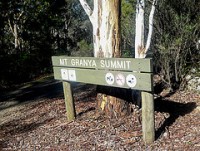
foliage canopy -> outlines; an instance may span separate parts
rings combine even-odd
[[[58,54],[86,56],[92,56],[92,27],[78,0],[17,0],[15,1],[7,0],[0,1],[0,86],[6,86],[19,83],[24,82],[37,77],[43,74],[51,73],[51,56]],[[192,67],[197,67],[200,63],[200,52],[199,47],[197,47],[200,34],[200,7],[199,9],[200,2],[197,0],[184,0],[180,1],[176,0],[167,1],[159,1],[156,10],[154,28],[154,33],[151,50],[153,50],[155,63],[155,72],[163,74],[166,81],[172,86],[172,83],[179,83],[184,80],[184,75],[189,72]],[[135,16],[135,0],[122,0],[121,28],[122,38],[121,46],[123,57],[132,57],[134,52]],[[147,11],[149,10],[151,3],[147,4]],[[90,4],[92,4],[92,0],[89,0]],[[146,23],[148,19],[148,16],[146,16]],[[146,32],[148,29],[146,25]]]

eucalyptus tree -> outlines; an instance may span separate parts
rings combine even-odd
[[[90,20],[92,24],[93,28],[93,35],[94,53],[94,57],[104,57],[108,58],[115,57],[121,57],[121,30],[120,25],[121,5],[121,1],[119,0],[108,1],[104,0],[93,0],[93,10],[88,4],[86,0],[79,0]],[[149,18],[149,31],[147,39],[146,46],[144,46],[144,19],[145,1],[143,0],[137,0],[136,17],[136,21],[135,26],[136,24],[135,43],[135,57],[138,58],[144,58],[148,52],[151,41],[152,32],[153,26],[153,17],[155,10],[155,5],[157,1],[158,0],[153,0],[152,5],[152,7]],[[118,104],[117,101],[113,101],[118,99],[114,97],[110,98],[101,94],[101,97],[96,97],[98,98],[102,98],[99,100],[101,100],[98,106],[101,106],[102,109],[104,109],[106,104],[108,106],[109,102],[115,102],[113,103],[112,104],[112,108]],[[125,5],[127,1],[123,1],[123,5]],[[134,1],[129,1],[132,2]],[[118,103],[121,104],[123,103]]]
[[[121,38],[120,22],[121,6],[121,0],[114,0],[110,1],[106,0],[93,0],[93,8],[90,6],[86,0],[79,0],[82,6],[89,18],[91,22],[93,29],[93,39],[94,53],[94,57],[108,58],[117,57],[121,57],[121,44],[120,46]],[[124,115],[129,113],[128,103],[121,99],[123,94],[120,89],[104,88],[106,87],[98,87],[97,91],[102,93],[97,93],[97,108],[107,114],[111,116],[117,116]],[[118,96],[121,95],[121,98]]]
[[[135,58],[144,58],[146,57],[150,47],[152,37],[153,29],[153,19],[155,11],[156,5],[156,4],[158,0],[153,0],[152,3],[152,7],[149,16],[149,21],[148,25],[149,25],[147,38],[146,39],[146,44],[145,41],[145,31],[144,33],[145,25],[144,23],[145,19],[145,0],[137,0],[136,10],[135,27]]]
[[[5,35],[9,35],[9,33],[13,36],[13,40],[11,40],[12,44],[13,44],[13,48],[18,49],[20,49],[21,42],[20,41],[20,35],[19,37],[20,32],[21,22],[23,15],[23,11],[21,9],[22,3],[20,0],[19,2],[17,1],[12,2],[8,0],[8,1],[1,2],[1,6],[2,6],[1,10],[1,14],[4,19],[4,25]]]
[[[120,23],[119,25],[120,18],[119,20],[120,14],[120,9],[121,5],[120,4],[120,0],[107,1],[105,0],[100,1],[98,0],[94,0],[93,3],[94,7],[92,11],[86,0],[80,0],[80,2],[89,18],[92,24],[93,28],[93,35],[94,53],[94,57],[105,57],[109,58],[113,57],[120,56]]]

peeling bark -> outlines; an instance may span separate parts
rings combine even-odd
[[[94,53],[94,57],[100,57],[98,56],[109,58],[115,57],[119,57],[121,52],[120,51],[120,28],[119,24],[120,20],[119,18],[120,14],[120,1],[118,0],[111,1],[101,0],[94,0],[94,8],[93,13],[89,17],[93,26],[93,33]]]
[[[92,24],[93,28],[93,35],[94,53],[94,57],[109,58],[116,57],[120,57],[121,55],[120,44],[121,35],[120,30],[120,18],[121,0],[94,0],[94,8],[92,11],[91,9],[85,0],[80,0],[81,4],[82,5]],[[124,98],[120,98],[115,96],[118,94],[123,95],[123,93],[121,89],[114,88],[116,89],[102,87],[98,87],[97,91],[99,92],[97,95],[97,108],[102,111],[106,114],[113,117],[117,117],[123,115],[127,115],[127,113],[129,113],[128,105],[124,100]]]

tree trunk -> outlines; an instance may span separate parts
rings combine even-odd
[[[110,1],[102,0],[96,0],[95,4],[94,2],[95,7],[93,8],[97,9],[97,12],[95,13],[98,13],[96,19],[97,19],[93,25],[94,52],[94,56],[97,57],[102,57],[109,58],[116,57],[120,57],[121,53],[120,48],[120,18],[119,20],[120,14],[120,0],[114,0]]]
[[[15,49],[18,49],[19,47],[18,33],[17,29],[17,25],[15,23],[14,25],[14,30],[15,44]]]
[[[145,46],[144,39],[144,17],[145,1],[143,0],[137,0],[136,13],[136,27],[135,32],[136,30],[135,37],[135,58],[145,58],[147,55],[148,50],[149,52],[149,48],[151,43],[153,28],[153,19],[155,11],[156,4],[158,0],[153,0],[152,5],[151,11],[149,17],[149,29],[146,44]]]
[[[18,36],[18,29],[16,28],[18,28],[16,23],[13,23],[13,28],[10,20],[11,19],[8,19],[8,23],[11,31],[13,35],[15,40],[14,41],[15,49],[18,49],[20,44]]]
[[[151,43],[153,28],[153,19],[155,11],[155,6],[158,0],[153,0],[152,5],[152,6],[149,17],[149,29],[146,44],[145,46],[144,31],[144,18],[145,4],[145,0],[137,0],[136,11],[136,17],[135,24],[136,22],[135,37],[135,58],[145,58],[147,55],[148,50],[149,52],[149,48]],[[141,95],[140,91],[136,90],[135,89],[132,93],[133,98],[137,103],[137,105],[141,106]]]
[[[91,9],[87,3],[86,0],[80,0],[82,6],[89,17],[90,20],[93,26],[93,35],[94,53],[94,57],[109,58],[116,57],[120,57],[121,55],[120,42],[121,33],[120,35],[120,16],[121,0],[94,0],[94,8],[92,11]],[[107,115],[112,117],[116,117],[129,114],[129,110],[128,103],[124,102],[124,98],[125,100],[127,95],[124,95],[124,90],[110,87],[102,87],[98,86],[97,91],[98,92],[97,97],[97,107],[98,111],[102,111]]]
[[[12,20],[8,19],[8,23],[11,31],[13,35],[15,40],[14,39],[15,50],[21,49],[20,46],[21,46],[21,42],[19,38],[19,34],[18,29],[19,27],[16,22],[19,21],[24,12],[22,11],[19,15],[15,15],[14,13],[14,20]]]
[[[136,11],[136,18],[135,23],[136,21],[135,38],[135,58],[144,58],[144,56],[143,56],[145,48],[144,47],[144,9],[145,5],[144,0],[137,0]]]
[[[136,25],[135,44],[135,58],[145,58],[149,49],[151,41],[153,28],[153,18],[155,10],[155,5],[157,1],[158,0],[153,0],[152,6],[149,18],[149,30],[146,45],[145,47],[144,40],[144,14],[145,4],[145,0],[137,0],[136,17]],[[135,98],[137,102],[142,102],[142,121],[143,137],[144,141],[148,144],[153,142],[155,139],[155,131],[154,126],[155,128],[154,117],[155,119],[154,112],[154,101],[152,92],[144,92],[140,93],[140,91],[136,90],[138,91],[133,91],[133,94],[137,97]]]

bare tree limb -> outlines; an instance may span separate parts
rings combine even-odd
[[[24,11],[22,11],[16,19],[19,20],[22,15],[23,15]]]
[[[14,36],[14,29],[13,29],[11,24],[10,19],[8,19],[8,23],[11,31]]]
[[[92,23],[92,16],[93,12],[89,5],[88,4],[86,0],[79,0],[82,6],[86,13],[89,17],[89,18],[91,21]]]
[[[153,30],[153,19],[155,11],[155,7],[156,7],[157,0],[153,0],[151,11],[149,17],[149,28],[147,40],[145,48],[145,56],[149,50],[149,49],[151,42]]]

